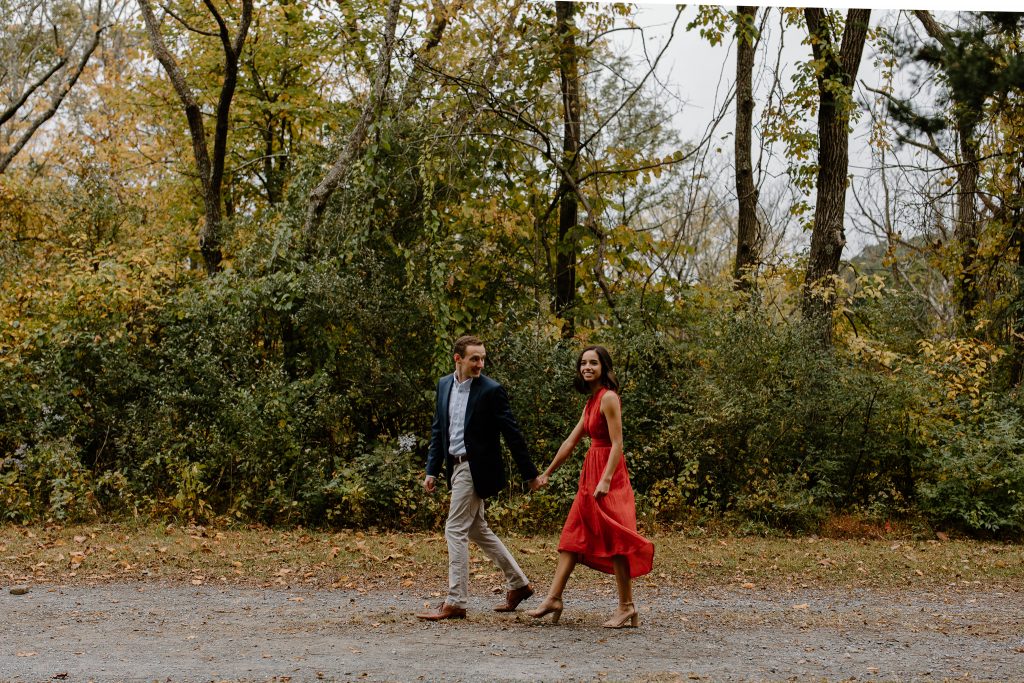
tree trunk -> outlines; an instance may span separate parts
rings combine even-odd
[[[563,157],[565,172],[569,177],[563,177],[558,191],[560,195],[558,236],[556,250],[555,294],[555,312],[563,321],[562,338],[572,338],[575,333],[574,306],[575,302],[577,245],[578,203],[572,179],[576,171],[580,142],[580,108],[578,66],[575,41],[574,3],[564,0],[557,0],[556,5],[556,34],[560,37],[559,52],[559,67],[563,108]]]
[[[974,309],[979,300],[976,265],[979,242],[979,228],[976,204],[980,169],[979,154],[972,126],[958,126],[961,159],[956,171],[959,186],[957,196],[957,217],[954,234],[960,253],[960,268],[956,281],[958,310],[963,321],[966,335],[973,334],[974,324]]]
[[[264,186],[268,203],[272,206],[276,206],[283,200],[285,175],[281,162],[275,163],[275,153],[274,118],[268,115],[264,123],[264,128],[261,132],[264,144],[264,156],[263,160]],[[288,124],[283,120],[281,124],[282,128]]]
[[[755,27],[757,6],[739,6],[737,20],[736,101],[735,157],[736,171],[736,186],[738,202],[737,245],[734,272],[735,287],[742,289],[748,289],[752,281],[744,275],[752,274],[759,259],[757,209],[759,193],[753,179],[752,157],[751,150],[754,101],[752,91],[752,73],[756,48]]]
[[[853,87],[866,40],[871,10],[850,9],[847,14],[841,45],[838,49],[826,23],[823,9],[806,7],[805,12],[814,58],[824,64],[817,78],[819,89],[818,133],[818,170],[816,186],[816,203],[809,258],[803,295],[802,308],[804,319],[819,326],[822,341],[829,346],[832,340],[832,314],[835,304],[835,289],[832,280],[837,273],[845,240],[844,221],[848,166],[848,139]]]

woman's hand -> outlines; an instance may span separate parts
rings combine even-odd
[[[610,488],[610,481],[603,479],[598,483],[593,495],[595,499],[599,500],[605,496],[609,492]]]

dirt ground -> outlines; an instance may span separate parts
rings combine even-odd
[[[636,598],[641,610],[641,628],[612,631],[599,626],[614,604],[614,597],[590,590],[566,591],[566,609],[559,626],[535,622],[522,612],[506,616],[490,611],[496,596],[474,594],[468,620],[425,624],[411,615],[433,596],[416,586],[402,592],[190,586],[173,583],[108,583],[94,586],[35,586],[25,595],[0,594],[0,679],[7,681],[214,681],[218,680],[469,681],[922,681],[965,680],[1024,681],[1024,593],[957,585],[938,590],[717,589],[694,591],[638,587]]]

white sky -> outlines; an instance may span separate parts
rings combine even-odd
[[[709,124],[726,100],[735,77],[735,53],[731,36],[727,36],[722,44],[714,47],[695,30],[685,31],[686,24],[696,15],[696,6],[691,5],[684,10],[671,45],[658,70],[659,79],[681,102],[682,106],[669,104],[670,109],[680,109],[674,118],[674,124],[684,141],[696,142],[704,136]],[[644,28],[647,54],[653,59],[667,38],[676,14],[676,4],[649,0],[638,4],[637,24]],[[755,126],[757,125],[767,97],[767,73],[762,74],[759,85],[759,68],[770,72],[776,58],[781,32],[777,12],[772,12],[766,30],[769,49],[759,48],[755,61]],[[865,115],[850,137],[850,173],[856,178],[865,176],[870,168],[871,154],[868,139],[870,119]],[[802,43],[804,36],[801,31],[791,28],[785,32],[780,61],[792,65],[810,58],[810,48]],[[728,160],[732,162],[732,137],[735,115],[731,106],[714,134]],[[870,43],[865,49],[857,81],[880,88],[881,74],[872,64],[874,56]],[[852,230],[848,221],[845,258],[850,258],[873,240]],[[619,34],[623,47],[636,55],[643,55],[638,32],[624,32]],[[779,147],[773,151],[777,160],[767,169],[776,175],[784,172],[783,150]],[[884,18],[891,26],[895,9],[872,11],[872,26]],[[953,3],[917,2],[915,8],[943,9]],[[783,83],[788,86],[792,70],[783,68]],[[852,197],[847,193],[847,211],[853,204]],[[823,2],[818,5],[839,7],[839,3]],[[816,122],[809,117],[807,125],[812,131]],[[755,164],[758,143],[755,136]],[[895,4],[887,1],[886,6],[892,8]],[[861,89],[858,99],[865,99]],[[858,5],[882,4],[867,2]],[[982,5],[992,0],[982,0]]]

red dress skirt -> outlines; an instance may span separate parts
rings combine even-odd
[[[590,447],[585,457],[577,492],[560,537],[559,550],[578,553],[580,562],[598,571],[614,574],[613,557],[619,555],[627,558],[630,576],[634,578],[649,573],[652,569],[654,550],[653,544],[637,533],[635,499],[623,456],[617,464],[608,494],[597,501],[592,494],[602,478],[611,449],[607,421],[600,409],[601,399],[606,389],[602,389],[589,399],[584,411],[584,431],[591,440]]]

